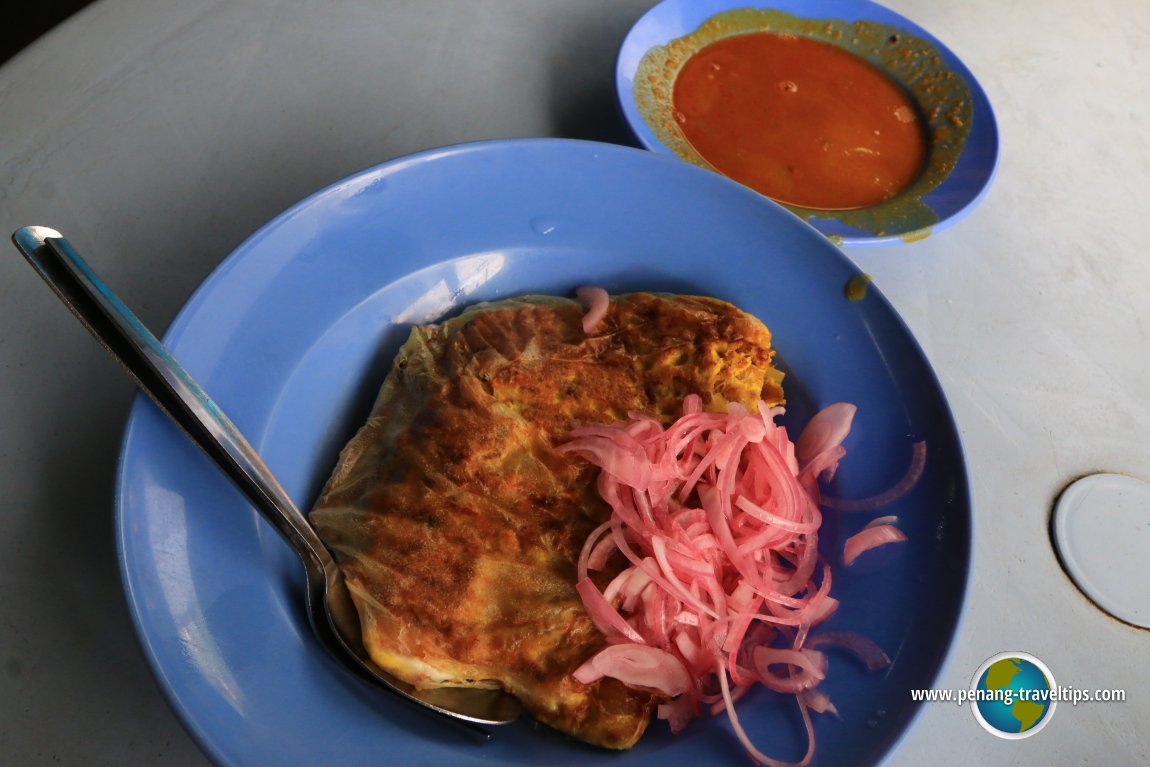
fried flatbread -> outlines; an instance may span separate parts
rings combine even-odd
[[[729,403],[781,402],[781,374],[773,366],[769,331],[759,320],[715,299],[637,293],[614,298],[604,321],[588,335],[582,328],[583,306],[572,300],[534,296],[478,305],[441,324],[415,327],[397,356],[366,424],[345,448],[310,517],[322,538],[334,550],[361,615],[366,645],[375,663],[416,687],[500,687],[515,695],[536,719],[586,741],[610,748],[630,748],[645,730],[656,699],[608,678],[585,686],[570,673],[605,644],[574,589],[577,558],[585,538],[611,511],[596,495],[594,469],[584,459],[555,451],[573,425],[624,420],[630,410],[676,418],[686,394],[700,393],[707,409],[722,410]]]

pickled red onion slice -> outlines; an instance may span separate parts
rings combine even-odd
[[[856,632],[846,631],[822,631],[808,638],[806,646],[811,648],[827,646],[840,647],[853,653],[864,665],[868,671],[875,671],[889,666],[891,662],[889,657],[874,641],[863,635]]]
[[[799,697],[807,706],[811,710],[821,714],[828,712],[837,717],[840,716],[837,709],[825,693],[817,689],[811,689],[801,694]]]
[[[877,517],[871,520],[865,525],[863,529],[877,526],[887,524],[897,525],[898,519],[897,515],[887,515],[885,516]]]
[[[820,454],[839,446],[849,432],[857,407],[852,404],[839,402],[828,406],[817,413],[809,422],[796,443],[796,454],[800,462],[808,462]]]
[[[827,665],[825,654],[809,649],[797,650],[758,646],[753,649],[752,658],[760,681],[770,689],[791,694],[800,693],[812,689],[825,678]],[[780,664],[799,669],[798,673],[790,672],[785,676],[778,675],[771,671],[769,667]]]
[[[609,308],[609,295],[604,288],[592,286],[582,286],[576,289],[576,296],[588,304],[588,308],[582,319],[582,326],[585,333],[590,334],[598,327],[606,316]]]
[[[843,563],[849,566],[863,553],[877,547],[891,543],[907,541],[907,537],[900,529],[890,524],[881,524],[865,528],[847,539],[844,544],[843,555]]]
[[[576,584],[576,588],[591,619],[603,634],[609,638],[618,634],[634,642],[642,643],[643,639],[634,628],[621,618],[589,579],[583,579]]]
[[[881,508],[894,502],[911,490],[921,478],[925,468],[927,452],[926,442],[921,440],[913,443],[911,462],[903,477],[893,486],[884,492],[863,499],[843,499],[823,495],[820,502],[823,506],[840,511],[852,512],[857,511],[869,511]]]
[[[576,429],[571,432],[574,439],[558,448],[559,452],[579,452],[605,472],[627,485],[639,490],[645,490],[652,479],[652,466],[642,444],[628,433],[604,426],[592,426]]]
[[[675,697],[687,691],[692,685],[692,680],[680,660],[670,653],[655,647],[640,645],[617,644],[609,646],[595,655],[572,673],[579,682],[590,683],[606,675],[632,686],[654,690],[670,697]]]

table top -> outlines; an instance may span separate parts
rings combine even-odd
[[[1089,4],[1062,0],[945,4],[892,0],[886,4],[930,31],[965,60],[995,104],[1003,154],[996,182],[979,208],[952,228],[917,243],[847,252],[871,276],[917,337],[946,390],[966,449],[975,507],[974,575],[966,615],[939,687],[964,688],[983,661],[1003,651],[1024,651],[1044,660],[1064,687],[1125,690],[1125,702],[1062,705],[1051,725],[1027,741],[999,740],[982,732],[964,707],[930,704],[889,762],[921,765],[957,752],[965,764],[1145,763],[1149,761],[1150,633],[1111,618],[1082,595],[1061,568],[1050,541],[1050,511],[1060,491],[1078,476],[1104,470],[1150,479],[1150,262],[1150,218],[1144,209],[1150,194],[1150,6],[1139,0]],[[98,0],[0,68],[0,231],[36,223],[62,230],[150,328],[163,330],[209,271],[262,223],[311,192],[362,168],[421,149],[480,139],[552,135],[633,144],[614,106],[613,71],[618,44],[652,0],[542,0],[267,2]],[[208,761],[167,706],[134,637],[117,569],[112,513],[116,456],[134,388],[13,251],[0,261],[0,474],[8,548],[0,563],[0,762],[11,763],[196,765]]]

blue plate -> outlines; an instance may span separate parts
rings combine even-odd
[[[907,329],[875,288],[857,302],[844,298],[844,285],[859,273],[826,239],[781,207],[715,174],[639,149],[563,140],[516,140],[463,145],[387,162],[325,189],[272,220],[225,260],[186,304],[165,341],[259,449],[297,503],[307,508],[334,465],[338,451],[365,417],[391,359],[412,323],[437,319],[471,302],[531,292],[566,294],[589,282],[616,292],[644,289],[705,294],[725,298],[761,317],[774,331],[796,428],[818,406],[842,399],[858,403],[859,413],[834,492],[863,497],[896,482],[907,464],[912,440],[926,439],[930,451],[926,474],[911,494],[883,513],[899,513],[910,541],[895,554],[836,571],[833,590],[843,604],[827,628],[860,630],[880,643],[895,661],[887,671],[868,675],[848,656],[834,654],[825,686],[843,717],[817,720],[817,764],[875,764],[905,732],[917,712],[908,691],[933,685],[955,633],[968,577],[971,514],[960,442],[937,380]],[[700,720],[678,737],[657,721],[635,749],[620,755],[585,746],[524,721],[499,730],[494,742],[480,746],[344,675],[312,640],[301,605],[302,575],[292,553],[225,480],[146,399],[132,409],[123,446],[117,500],[120,558],[131,610],[151,664],[177,713],[208,753],[222,764],[666,765],[666,761],[746,765],[725,717]],[[743,723],[767,752],[796,759],[806,746],[794,703],[763,689],[743,702]],[[867,516],[829,517],[823,539],[830,557]]]
[[[656,136],[639,111],[634,94],[634,79],[642,57],[652,48],[692,33],[706,20],[719,13],[739,8],[762,7],[785,12],[802,18],[873,22],[902,29],[932,44],[940,53],[947,67],[963,77],[970,89],[973,105],[973,124],[956,166],[945,181],[921,198],[934,212],[939,220],[928,228],[903,231],[896,226],[881,236],[873,235],[829,217],[811,217],[810,223],[843,246],[871,246],[918,240],[952,225],[972,210],[986,193],[996,172],[999,150],[998,131],[990,102],[975,77],[958,57],[928,32],[896,12],[867,0],[774,0],[762,4],[743,0],[665,0],[652,8],[636,22],[622,44],[616,65],[616,91],[625,119],[642,145],[654,151],[673,154]]]

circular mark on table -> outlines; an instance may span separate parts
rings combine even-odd
[[[1144,628],[1150,628],[1150,578],[1146,578],[1145,563],[1150,560],[1150,483],[1125,475],[1102,473],[1085,476],[1069,485],[1057,499],[1052,520],[1052,532],[1054,547],[1064,567],[1078,588],[1099,607],[1120,620]]]

